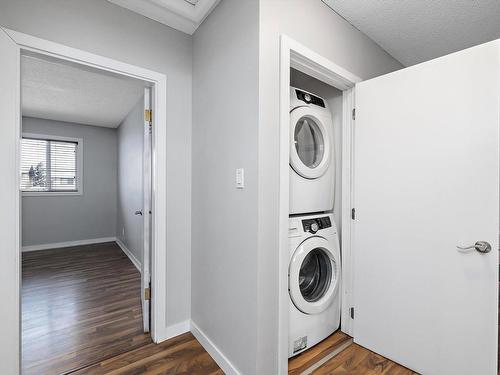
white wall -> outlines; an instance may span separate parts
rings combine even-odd
[[[315,94],[323,98],[326,102],[332,115],[332,119],[334,144],[335,178],[334,186],[331,187],[334,189],[334,204],[333,211],[335,223],[337,224],[338,232],[341,233],[341,228],[342,224],[341,220],[342,172],[341,168],[342,164],[342,111],[343,107],[342,100],[342,91],[339,90],[301,72],[292,68],[290,76],[291,86],[296,87]]]
[[[257,374],[276,374],[278,363],[278,283],[278,234],[277,229],[279,214],[278,208],[279,148],[279,68],[280,35],[285,34],[362,78],[366,79],[401,68],[400,64],[385,52],[376,44],[331,10],[320,0],[261,0],[260,4],[259,87],[259,108],[258,135],[259,153],[258,166],[259,192],[258,201],[252,203],[258,205],[258,267],[257,271],[258,289],[258,312],[259,320],[257,325],[258,337]]]
[[[258,1],[248,0],[223,0],[194,34],[193,85],[193,153],[192,234],[192,320],[242,374],[256,374],[256,335],[257,313],[256,304],[257,207],[258,105]],[[235,168],[245,168],[245,189],[235,189]]]
[[[23,117],[23,132],[30,133],[77,138],[83,139],[83,194],[68,196],[23,196],[22,201],[22,245],[27,246],[110,237],[115,237],[117,207],[116,203],[117,153],[116,130],[114,129],[34,118]]]
[[[141,98],[135,105],[117,129],[118,157],[117,217],[116,235],[120,240],[142,265],[143,258],[143,216],[135,215],[135,211],[143,209],[143,173],[144,109],[144,98]]]
[[[0,0],[0,25],[22,32],[160,72],[167,75],[167,175],[168,186],[167,193],[167,257],[167,323],[170,326],[190,318],[190,304],[191,178],[191,141],[192,37],[122,8],[104,0]]]

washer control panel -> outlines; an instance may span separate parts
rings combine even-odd
[[[325,104],[324,100],[318,97],[303,91],[299,90],[294,90],[296,91],[297,99],[303,101],[308,104],[312,104],[317,105],[323,108],[325,108]]]
[[[305,232],[315,233],[319,230],[325,229],[331,227],[332,225],[330,218],[330,217],[326,216],[322,217],[310,219],[306,219],[302,220],[302,222],[303,228]]]

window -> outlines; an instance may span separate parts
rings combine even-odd
[[[21,188],[24,194],[33,195],[58,194],[81,194],[81,151],[82,141],[79,139],[73,139],[49,136],[24,134],[21,143]]]

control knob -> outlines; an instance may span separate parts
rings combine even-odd
[[[310,228],[311,233],[316,233],[319,229],[319,227],[317,223],[316,222],[312,222],[314,223],[311,223]]]

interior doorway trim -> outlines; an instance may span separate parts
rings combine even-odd
[[[166,201],[167,179],[166,125],[167,79],[165,75],[160,73],[88,52],[8,29],[1,28],[19,47],[19,56],[24,52],[32,52],[88,66],[110,72],[142,80],[151,84],[153,106],[152,178],[152,207],[151,282],[152,295],[151,312],[151,335],[154,342],[158,343],[168,338],[166,322],[166,267],[167,251],[166,230],[167,226],[166,219],[167,206]],[[19,243],[17,248],[12,250],[16,252],[18,268],[17,273],[17,279],[12,283],[18,283],[19,291],[21,279],[20,258],[21,251]],[[17,201],[17,214],[20,214],[21,203]],[[16,234],[19,239],[21,231],[20,227]],[[20,164],[20,153],[15,157]],[[21,119],[19,118],[18,128],[20,133]],[[18,292],[18,301],[20,304],[20,297]]]
[[[353,227],[351,221],[351,210],[354,206],[352,190],[353,178],[352,170],[354,125],[353,113],[354,105],[354,85],[362,80],[345,69],[315,52],[286,35],[281,35],[280,48],[280,147],[279,162],[280,166],[279,201],[279,280],[278,284],[279,290],[278,361],[278,374],[288,374],[288,311],[289,307],[288,284],[289,243],[288,238],[289,198],[289,186],[290,94],[290,68],[294,68],[338,89],[343,91],[342,167],[342,201],[341,208],[342,226],[341,233],[342,267],[343,271],[341,292],[342,296],[342,331],[352,336],[352,320],[349,315],[349,310],[352,305],[352,270],[351,239]]]

